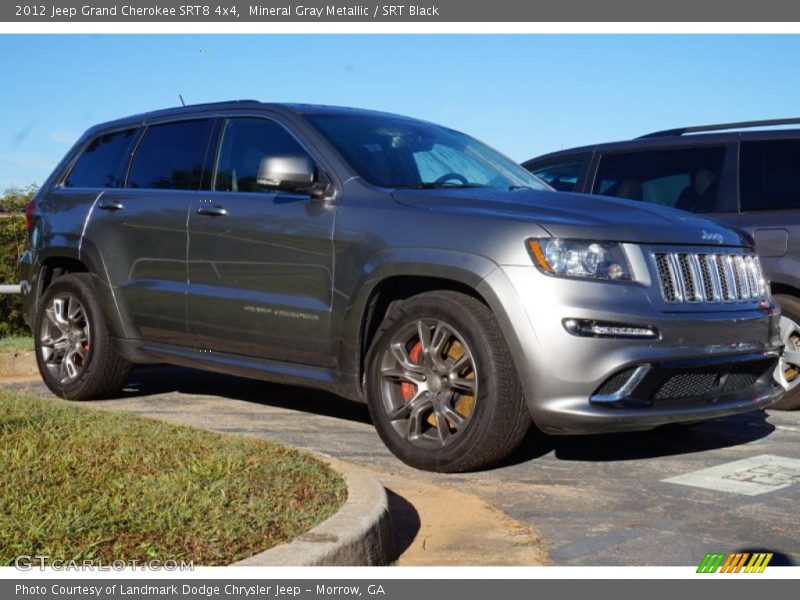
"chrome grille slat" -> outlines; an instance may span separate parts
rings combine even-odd
[[[758,257],[752,254],[744,254],[740,252],[717,253],[673,252],[666,251],[652,253],[663,299],[669,303],[754,303],[766,300],[766,287]]]
[[[717,261],[719,268],[723,289],[722,298],[724,302],[734,302],[736,295],[735,284],[732,270],[729,258],[727,255],[717,255]]]
[[[743,255],[739,255],[734,257],[733,261],[739,287],[739,301],[746,301],[750,300],[750,289],[747,274],[747,269]]]
[[[705,255],[705,263],[707,264],[709,271],[709,275],[711,279],[711,285],[713,292],[713,297],[708,301],[716,303],[721,301],[722,297],[722,285],[715,255],[711,254],[709,255]]]

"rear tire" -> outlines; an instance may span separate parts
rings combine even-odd
[[[775,379],[784,386],[786,392],[783,398],[768,408],[778,410],[795,410],[800,408],[800,299],[790,295],[776,294],[775,299],[780,304],[782,312],[781,319],[781,339],[785,346],[781,359],[775,373]]]
[[[392,306],[377,332],[367,356],[367,398],[372,421],[385,444],[403,462],[420,469],[443,472],[460,472],[486,467],[503,459],[519,445],[530,427],[531,419],[510,354],[495,318],[486,306],[472,297],[452,291],[438,291],[421,294]]]
[[[33,329],[37,363],[44,382],[55,395],[71,400],[94,400],[118,394],[129,378],[133,365],[118,355],[110,339],[107,324],[95,296],[93,283],[90,274],[79,273],[65,275],[56,279],[45,291],[39,304]]]

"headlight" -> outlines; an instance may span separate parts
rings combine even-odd
[[[612,242],[601,242],[578,240],[564,240],[556,238],[548,239],[532,239],[527,242],[528,248],[537,267],[545,273],[558,276],[618,280],[630,280],[632,276],[625,254],[620,244]]]

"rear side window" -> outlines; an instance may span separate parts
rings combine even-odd
[[[262,160],[269,156],[306,155],[307,153],[288,131],[275,122],[256,118],[230,119],[226,125],[218,156],[214,189],[218,191],[239,192],[253,192],[266,191],[257,182],[258,170]]]
[[[119,187],[122,182],[131,144],[135,136],[137,129],[129,129],[101,135],[92,140],[83,152],[64,181],[63,186],[73,188],[108,188]]]
[[[543,166],[533,166],[528,168],[532,173],[547,183],[557,191],[574,191],[577,186],[579,175],[583,162],[583,157],[574,157],[574,156],[561,161],[553,162]]]
[[[145,188],[195,190],[199,188],[212,124],[211,120],[191,120],[152,126],[148,127],[134,157],[127,184],[128,188]]]
[[[740,153],[740,187],[741,207],[743,211],[800,208],[800,140],[774,140],[776,141],[742,142]]]
[[[647,202],[699,213],[725,212],[725,204],[720,191],[721,178],[725,154],[725,147],[697,147],[613,154],[603,156],[600,162],[592,193]]]

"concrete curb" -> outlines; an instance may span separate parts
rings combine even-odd
[[[322,454],[320,458],[342,475],[347,484],[348,496],[344,505],[337,513],[321,524],[292,541],[275,547],[231,565],[236,566],[376,566],[388,564],[396,557],[391,519],[386,491],[376,479],[365,471]]]

